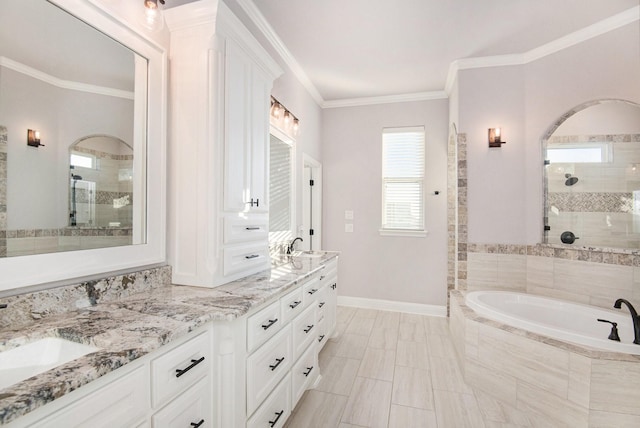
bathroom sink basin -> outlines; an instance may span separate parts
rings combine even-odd
[[[292,254],[292,255],[298,257],[318,258],[322,257],[325,253],[318,251],[297,251]]]
[[[47,337],[0,353],[0,390],[29,378],[98,350],[99,348],[53,337]]]

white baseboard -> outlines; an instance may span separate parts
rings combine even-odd
[[[415,314],[430,316],[447,317],[447,311],[446,306],[432,305],[395,301],[386,300],[344,296],[338,296],[337,303],[340,306],[345,306],[379,310],[394,311]]]

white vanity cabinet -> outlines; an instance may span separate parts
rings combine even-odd
[[[214,287],[269,268],[270,264],[268,245],[268,200],[269,122],[270,94],[274,79],[282,73],[281,69],[223,2],[194,2],[165,10],[165,18],[171,33],[170,92],[174,108],[170,111],[169,156],[169,262],[173,268],[172,282],[176,284]]]
[[[155,427],[198,426],[202,428],[216,427],[212,397],[214,372],[213,325],[210,324],[90,383],[8,424],[7,428],[35,427],[39,428],[62,427],[112,428],[117,427]]]

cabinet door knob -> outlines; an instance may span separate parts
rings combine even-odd
[[[276,417],[273,421],[269,421],[270,427],[273,428],[276,424],[282,415],[283,415],[284,411],[284,410],[279,411],[281,412],[277,412],[275,413]]]
[[[204,419],[201,419],[200,421],[196,423],[192,422],[190,424],[191,427],[197,428],[199,427],[205,422]]]
[[[187,367],[183,369],[176,369],[176,377],[178,378],[205,360],[204,356],[197,360],[191,359],[191,364]]]
[[[272,320],[270,319],[268,324],[263,324],[262,327],[265,331],[266,330],[276,323],[279,320],[276,318]]]

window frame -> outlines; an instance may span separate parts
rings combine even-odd
[[[425,237],[427,234],[425,216],[425,198],[426,150],[426,131],[425,126],[408,126],[404,127],[386,127],[382,129],[381,178],[381,228],[378,230],[381,236]],[[395,176],[389,177],[385,177],[385,134],[400,133],[415,133],[418,132],[422,134],[422,175],[418,178],[399,177]],[[387,225],[386,208],[387,208],[386,187],[387,183],[418,183],[421,189],[420,204],[420,224],[418,228],[398,227],[390,227]]]

